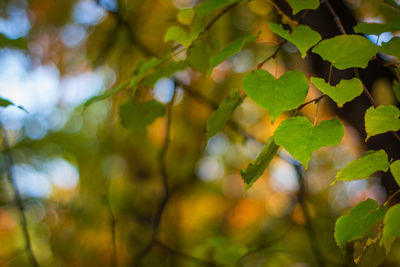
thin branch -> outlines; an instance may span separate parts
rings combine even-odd
[[[209,30],[220,18],[231,10],[235,7],[241,2],[239,1],[235,3],[228,6],[223,10],[215,17],[213,18],[199,35],[199,37]]]
[[[333,17],[336,24],[340,31],[343,35],[347,35],[346,31],[340,19],[329,2],[328,0],[322,0],[321,3],[325,3],[325,4],[328,8]]]
[[[265,63],[272,59],[276,58],[277,55],[285,43],[287,43],[287,40],[284,41],[280,43],[279,43],[277,48],[274,52],[273,54],[268,57],[263,61],[257,65],[257,69],[261,69]]]
[[[13,170],[14,163],[12,155],[9,144],[8,136],[6,130],[1,124],[0,126],[2,129],[3,142],[5,151],[5,164],[7,176],[10,183],[12,187],[13,193],[14,193],[15,203],[18,209],[20,216],[20,220],[21,226],[25,240],[25,245],[27,253],[28,251],[29,256],[32,266],[37,267],[39,266],[38,262],[36,258],[32,249],[31,241],[28,229],[27,221],[24,210],[22,198],[18,187],[16,181]]]
[[[116,219],[109,199],[110,193],[109,194],[110,187],[108,188],[107,197],[106,195],[107,201],[106,199],[109,214],[110,220],[111,235],[112,247],[112,253],[111,266],[115,267],[118,266],[118,256],[117,251],[116,232]]]
[[[168,183],[169,181],[167,167],[167,154],[170,143],[171,128],[172,118],[172,109],[176,96],[176,86],[173,92],[173,96],[170,102],[168,103],[166,111],[166,127],[165,134],[164,143],[160,151],[159,158],[160,171],[161,173],[163,188],[163,196],[157,208],[157,210],[154,216],[152,228],[152,233],[151,238],[149,242],[137,255],[133,266],[139,266],[142,260],[151,250],[155,243],[161,221],[162,215],[165,209],[167,203],[170,197],[170,191]]]
[[[309,213],[308,208],[304,199],[306,193],[305,190],[304,178],[303,169],[301,165],[300,164],[296,164],[292,166],[294,166],[296,171],[297,177],[300,187],[298,194],[298,200],[302,208],[305,220],[305,228],[307,233],[309,237],[311,248],[313,252],[315,258],[317,262],[317,266],[324,266],[326,261],[325,260],[322,255],[322,250],[321,252],[320,247],[317,241],[317,235],[314,230],[313,225],[312,227],[311,217]]]
[[[174,254],[175,254],[181,257],[186,258],[198,264],[200,264],[206,266],[219,266],[215,264],[215,263],[201,259],[174,249],[167,245],[157,239],[153,242],[157,245],[168,251],[169,253]]]
[[[392,195],[388,198],[388,199],[384,204],[386,207],[394,197],[400,193],[400,189],[398,190]]]
[[[325,95],[322,95],[316,98],[306,102],[306,103],[303,104],[298,107],[297,110],[300,110],[306,106],[312,103],[318,103],[321,99],[325,97],[327,95],[323,94]]]

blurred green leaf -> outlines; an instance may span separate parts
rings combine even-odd
[[[194,8],[196,12],[198,17],[202,17],[210,14],[216,10],[225,6],[236,3],[241,1],[243,0],[205,0],[201,2]]]
[[[234,111],[243,101],[244,97],[241,96],[239,90],[232,90],[229,97],[223,99],[217,110],[213,113],[207,122],[206,141],[207,143],[210,138],[223,129]]]
[[[240,38],[230,43],[217,54],[210,59],[210,68],[209,73],[210,75],[212,71],[214,67],[215,67],[221,63],[225,60],[231,57],[240,52],[243,48],[245,46],[255,41],[258,37],[251,34],[246,34]]]
[[[246,191],[257,181],[259,177],[261,177],[267,167],[277,152],[279,147],[274,141],[271,136],[267,141],[259,155],[257,157],[255,162],[248,165],[247,169],[241,169],[241,175],[243,180],[246,184]]]
[[[344,125],[336,118],[330,120],[326,120],[315,126],[305,117],[298,116],[289,119],[282,122],[274,133],[274,139],[276,144],[280,145],[284,148],[307,169],[309,161],[313,152],[318,149],[325,146],[331,146],[339,144],[344,134]]]
[[[168,62],[163,65],[159,67],[152,73],[145,78],[143,80],[142,84],[148,87],[153,87],[156,82],[161,78],[165,78],[163,77],[170,78],[175,73],[178,71],[183,70],[185,69],[187,65],[186,61],[180,61],[176,62],[174,61],[170,61],[172,62]]]
[[[155,121],[159,117],[163,116],[164,112],[164,106],[160,103],[154,100],[147,101],[138,103],[133,103],[132,101],[128,101],[120,105],[119,110],[119,115],[123,126],[129,129],[144,132],[142,131],[146,131],[146,127]]]
[[[7,47],[16,48],[24,50],[28,50],[27,41],[25,38],[11,39],[4,35],[0,33],[0,48]]]
[[[194,69],[199,71],[203,74],[206,75],[210,65],[210,58],[216,53],[216,49],[214,49],[210,43],[205,41],[201,39],[194,41],[188,50],[187,55],[187,61],[189,65],[190,66]]]

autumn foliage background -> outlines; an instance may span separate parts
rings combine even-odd
[[[282,40],[269,29],[268,21],[280,22],[282,17],[270,1],[256,0],[236,6],[221,16],[205,33],[204,38],[219,48],[247,33],[260,34],[256,41],[215,68],[209,77],[189,67],[174,74],[180,83],[169,77],[160,78],[153,87],[139,86],[135,100],[156,100],[169,108],[171,126],[167,126],[168,115],[159,116],[149,127],[140,130],[124,128],[118,116],[118,107],[133,95],[129,87],[106,99],[84,107],[85,101],[130,79],[138,63],[154,57],[163,57],[177,46],[172,42],[164,43],[164,34],[171,25],[186,24],[176,16],[180,9],[195,6],[196,0],[152,0],[147,1],[85,0],[75,1],[51,0],[1,0],[0,8],[0,95],[25,108],[28,113],[15,106],[0,109],[1,122],[6,131],[12,151],[15,177],[21,192],[33,251],[41,266],[132,266],[140,255],[142,266],[317,266],[321,260],[328,266],[342,266],[345,262],[333,236],[335,220],[360,201],[371,198],[382,204],[397,188],[394,182],[382,182],[382,174],[376,173],[371,179],[331,185],[338,170],[380,142],[373,138],[365,144],[365,133],[358,131],[356,118],[350,121],[353,108],[338,110],[327,97],[320,101],[317,120],[330,119],[338,113],[347,130],[339,146],[324,148],[314,153],[304,177],[300,180],[295,167],[277,156],[261,178],[245,193],[239,170],[254,161],[262,146],[257,140],[265,141],[289,114],[284,113],[272,125],[267,111],[247,97],[234,113],[231,124],[205,144],[206,122],[218,104],[234,88],[240,89],[243,76],[276,51],[277,46]],[[5,153],[1,153],[3,177],[0,181],[0,266],[29,266],[30,261],[12,188],[6,177]],[[308,76],[328,70],[325,65],[318,65],[311,55],[302,60],[295,46],[287,42],[276,57],[265,63],[263,68],[278,77],[288,70],[300,70]],[[331,1],[334,8],[344,8],[355,20],[384,22],[397,16],[399,12],[378,1]],[[398,105],[392,89],[390,75],[377,73],[368,86],[378,103]],[[326,10],[322,3],[320,8],[306,16],[328,36],[338,31],[331,16],[321,16]],[[397,240],[383,266],[398,266],[400,259],[400,244]],[[311,103],[301,110],[302,114],[314,121],[317,106]],[[321,93],[311,85],[307,100],[317,98]],[[165,199],[163,171],[167,172],[169,192]],[[274,1],[285,12],[290,10],[284,1]],[[164,149],[167,128],[171,134],[168,149]],[[186,52],[181,52],[170,59],[174,61],[185,58]],[[218,9],[206,18],[208,23],[222,11]],[[161,217],[155,231],[154,220],[158,213]],[[386,41],[392,37],[384,33],[379,41]],[[165,208],[159,214],[160,203],[165,201]],[[174,105],[169,104],[175,87]],[[337,79],[341,72],[333,72],[333,79]],[[399,150],[393,149],[394,158],[399,156]],[[306,215],[302,206],[308,207]],[[147,252],[142,251],[151,244]]]

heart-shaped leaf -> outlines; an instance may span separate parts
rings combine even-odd
[[[349,162],[346,167],[342,169],[337,173],[336,178],[338,180],[343,180],[347,181],[367,178],[371,175],[377,171],[387,171],[389,167],[388,157],[384,150],[380,150],[378,151],[369,151],[362,157],[356,160]]]
[[[363,90],[363,87],[361,82],[359,79],[355,78],[348,80],[344,80],[346,79],[341,80],[339,84],[335,86],[331,86],[330,84],[326,83],[324,79],[321,78],[311,77],[311,82],[322,92],[327,95],[331,98],[337,103],[340,108],[343,104],[350,101],[361,94]]]
[[[390,105],[382,105],[375,108],[371,107],[366,111],[365,118],[365,127],[367,134],[367,139],[372,136],[390,131],[396,131],[400,129],[400,121],[399,117],[400,115],[400,111],[397,107]]]
[[[256,70],[253,72],[249,73],[243,78],[242,85],[243,89],[252,100],[259,105],[269,110],[270,114],[270,118],[272,122],[284,111],[296,108],[303,103],[308,91],[309,85],[303,73],[295,71],[288,71],[278,79],[268,72],[264,70]]]
[[[321,40],[321,37],[319,33],[313,30],[309,27],[304,25],[300,25],[292,29],[292,32],[290,33],[284,29],[282,25],[273,23],[269,23],[270,28],[274,33],[291,42],[298,48],[301,54],[302,58],[306,58],[307,52],[310,48]]]
[[[127,128],[132,130],[142,132],[146,132],[146,127],[155,121],[159,117],[161,117],[164,113],[164,106],[160,103],[154,100],[144,101],[146,102],[136,103],[131,102],[133,101],[128,101],[120,105],[119,110],[119,114],[121,121],[122,125]]]
[[[317,0],[288,0],[286,1],[290,4],[291,8],[292,6],[293,14],[295,14],[302,10],[307,9],[317,9],[319,6],[319,1]]]
[[[344,125],[336,118],[329,120],[322,121],[319,125],[313,126],[311,122],[305,117],[298,116],[282,122],[278,128],[274,133],[274,139],[277,144],[282,146],[297,160],[306,168],[311,157],[313,151],[325,146],[331,146],[339,144],[344,134]]]
[[[357,35],[341,35],[324,40],[314,47],[312,51],[320,55],[323,59],[328,61],[332,63],[336,68],[341,70],[349,68],[357,67],[364,68],[368,65],[369,60],[378,52],[378,47],[370,41],[364,37]]]

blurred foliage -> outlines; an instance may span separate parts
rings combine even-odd
[[[5,130],[2,139],[1,169],[4,177],[0,181],[0,266],[28,266],[32,264],[21,225],[21,211],[15,203],[12,186],[7,178],[7,155],[5,138],[7,134],[13,160],[12,172],[21,192],[33,252],[40,266],[250,266],[319,266],[339,266],[355,264],[351,255],[343,256],[334,239],[335,219],[361,201],[372,198],[382,204],[392,192],[388,192],[381,186],[379,173],[368,180],[331,184],[338,170],[365,153],[364,141],[351,125],[344,122],[346,132],[341,144],[314,152],[304,177],[299,176],[299,168],[283,159],[291,157],[284,151],[272,160],[267,169],[247,192],[239,171],[255,161],[263,146],[256,140],[266,141],[290,112],[283,114],[272,124],[266,110],[258,106],[248,97],[235,110],[223,131],[206,140],[207,121],[220,102],[228,96],[233,88],[239,88],[243,77],[276,51],[278,44],[283,49],[261,67],[278,77],[288,70],[298,69],[308,76],[313,74],[312,68],[292,44],[284,42],[268,28],[271,21],[293,23],[289,17],[276,10],[276,2],[281,5],[283,1],[219,1],[221,6],[207,0],[200,2],[205,25],[201,24],[193,36],[187,31],[197,25],[192,9],[200,0],[75,0],[2,0],[0,6],[0,101],[1,123]],[[388,22],[399,15],[395,1],[347,0],[346,4],[358,20]],[[318,121],[332,118],[335,112],[325,97],[318,105],[306,105],[300,113],[313,120],[318,109]],[[368,249],[367,258],[357,258],[361,262],[368,262],[373,252],[366,244],[376,237],[372,234],[351,245],[355,256]],[[383,266],[398,266],[400,262],[400,243],[395,240]],[[226,54],[210,67],[208,59],[225,49]],[[317,88],[311,87],[307,96],[307,101],[319,96]],[[383,101],[396,102],[394,93],[383,94]],[[165,40],[164,36],[171,26],[180,27]],[[187,50],[178,45],[181,34]],[[136,110],[140,116],[132,116],[132,110]]]

